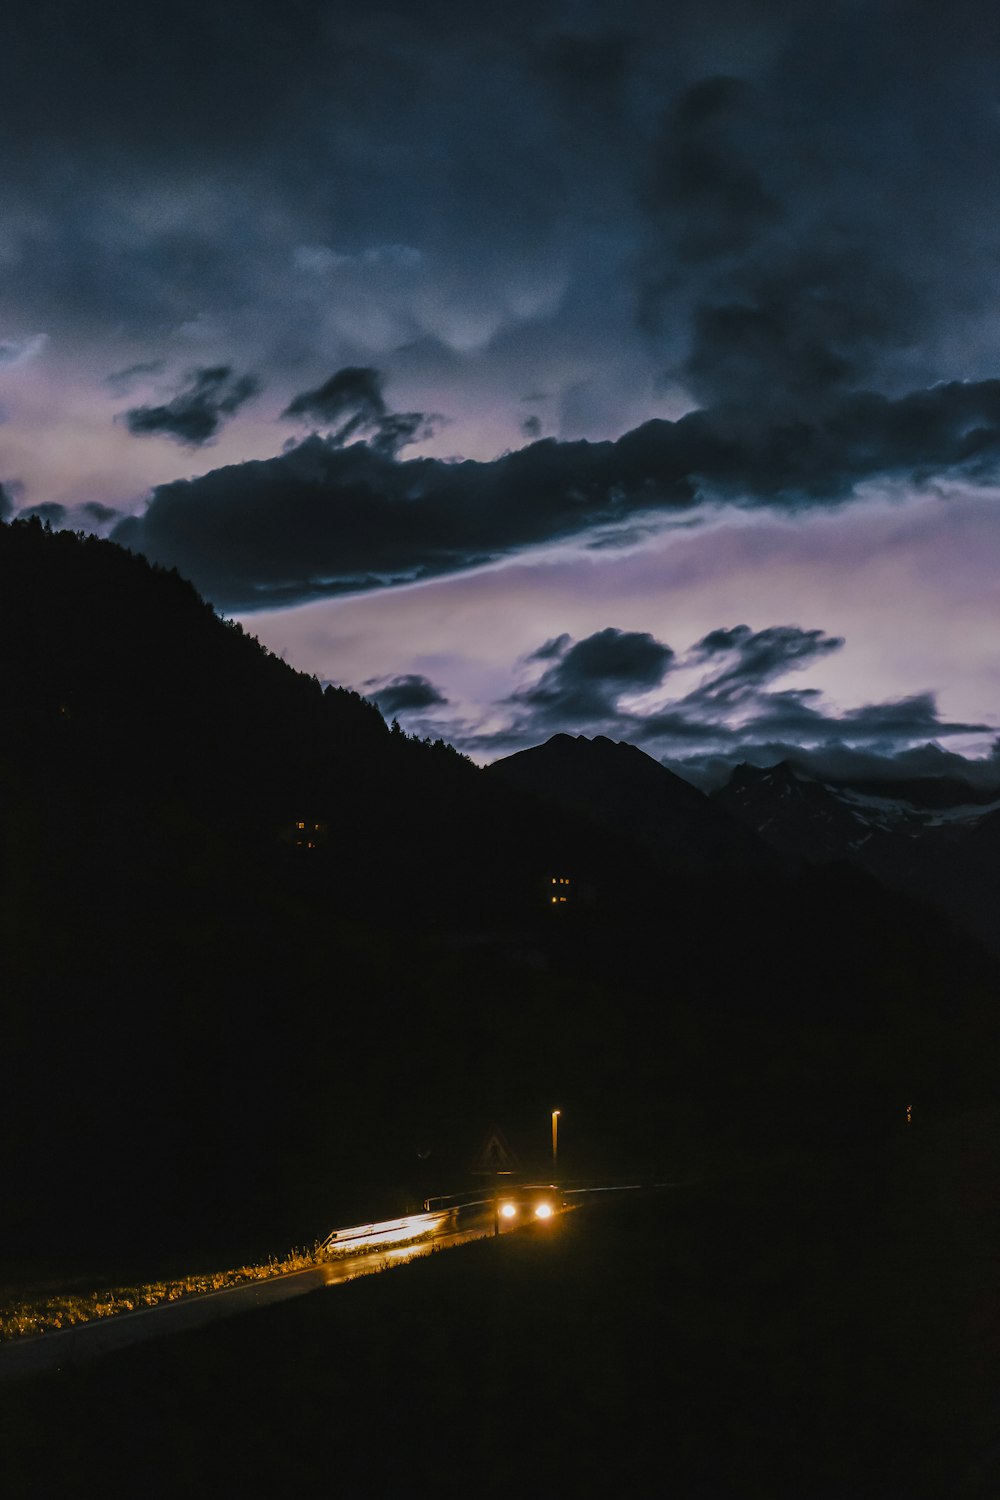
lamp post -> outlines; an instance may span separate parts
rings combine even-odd
[[[552,1146],[552,1158],[553,1176],[557,1171],[558,1120],[561,1111],[556,1109],[551,1112]]]

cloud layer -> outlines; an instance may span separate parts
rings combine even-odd
[[[932,691],[842,710],[826,701],[820,688],[776,686],[791,673],[817,666],[844,647],[844,640],[819,630],[784,624],[755,631],[743,624],[712,630],[681,654],[649,634],[606,628],[576,642],[565,634],[545,642],[524,664],[530,679],[482,716],[489,729],[470,721],[449,723],[428,711],[446,700],[438,688],[421,678],[422,701],[400,702],[396,708],[419,733],[445,734],[468,752],[490,759],[540,742],[559,732],[598,734],[635,743],[697,783],[716,784],[742,759],[765,765],[791,757],[824,771],[872,776],[898,774],[901,764],[915,773],[981,775],[982,764],[942,750],[938,741],[996,732],[989,724],[949,720],[941,715]]]
[[[0,417],[8,501],[60,524],[97,527],[185,573],[229,612],[329,599],[288,635],[345,640],[346,595],[421,581],[409,618],[455,612],[431,649],[355,644],[309,665],[366,679],[435,676],[450,654],[467,653],[469,698],[501,697],[509,660],[569,624],[579,640],[533,663],[522,701],[495,709],[499,719],[603,701],[611,722],[659,697],[680,746],[691,719],[679,709],[693,674],[718,678],[701,707],[726,727],[744,712],[763,733],[824,732],[820,699],[749,687],[738,641],[725,659],[677,651],[661,689],[626,676],[637,641],[606,641],[627,686],[600,676],[597,646],[562,660],[615,619],[637,637],[704,641],[714,620],[805,619],[813,598],[789,566],[757,549],[772,523],[828,537],[831,574],[891,501],[943,492],[984,508],[1000,462],[1000,316],[996,303],[1000,186],[1000,9],[990,0],[754,0],[517,1],[473,7],[452,1],[244,0],[235,26],[231,6],[164,0],[130,8],[49,0],[20,9],[1,46]],[[953,502],[921,554],[884,528],[877,598],[843,601],[825,573],[821,618],[857,643],[874,676],[849,683],[831,645],[824,659],[846,702],[898,702],[898,729],[936,724],[934,705],[911,687],[941,686],[967,719],[987,717],[998,690],[987,647],[999,606],[983,561],[1000,544],[982,516],[968,532]],[[532,636],[521,611],[543,547],[593,607],[561,611],[535,590]],[[710,603],[676,586],[682,540],[690,537],[734,582]],[[508,606],[483,625],[484,581],[448,577],[531,554],[531,568],[495,567]],[[631,587],[645,566],[649,615]],[[928,648],[930,596],[938,598],[939,628]],[[923,646],[908,643],[919,610]]]
[[[904,477],[914,484],[946,476],[986,482],[996,477],[1000,463],[1000,380],[940,385],[893,399],[866,391],[841,395],[818,414],[764,418],[751,408],[723,405],[692,412],[676,421],[654,420],[610,443],[560,443],[548,438],[487,463],[396,459],[399,433],[392,429],[373,371],[348,369],[292,403],[294,414],[345,420],[329,440],[313,435],[277,458],[232,466],[156,488],[143,515],[121,521],[114,536],[157,562],[178,567],[221,607],[248,610],[425,579],[485,564],[527,548],[573,539],[591,543],[710,504],[801,506],[844,502],[863,484]],[[217,421],[218,384],[206,399],[198,382],[167,408],[155,408],[142,421],[203,429]],[[344,444],[345,436],[375,426],[373,442]]]
[[[383,679],[370,679],[362,685],[363,694],[376,703],[385,718],[391,720],[402,714],[423,713],[430,709],[446,705],[449,701],[425,675],[412,673]]]
[[[381,457],[394,458],[400,450],[420,437],[432,436],[434,418],[419,412],[393,412],[388,408],[383,392],[381,374],[373,367],[345,367],[335,373],[318,387],[298,394],[288,405],[282,415],[285,419],[303,422],[315,427],[321,426],[334,427],[326,439],[331,447],[340,447],[353,438],[363,437],[371,451]]]
[[[125,422],[132,435],[165,435],[187,446],[199,447],[215,437],[223,423],[260,392],[260,381],[253,375],[236,375],[228,364],[190,371],[186,385],[167,403],[153,406],[145,405],[129,408],[124,415]],[[112,378],[118,379],[141,372],[140,366]]]

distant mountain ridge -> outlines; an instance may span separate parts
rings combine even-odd
[[[940,906],[996,948],[1000,940],[1000,787],[976,787],[954,776],[891,780],[825,781],[787,760],[765,769],[743,763],[734,770],[728,783],[713,794],[713,801],[757,834],[790,867],[843,860],[871,873],[889,885]]]

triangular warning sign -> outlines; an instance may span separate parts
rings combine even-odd
[[[475,1174],[499,1175],[512,1173],[517,1168],[517,1160],[514,1153],[498,1127],[493,1127],[472,1169]]]

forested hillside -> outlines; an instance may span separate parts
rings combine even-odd
[[[942,922],[847,868],[811,869],[794,882],[768,871],[668,867],[627,830],[481,771],[446,746],[419,743],[386,726],[372,704],[296,672],[213,612],[186,582],[111,544],[27,523],[0,526],[0,832],[2,836],[2,924],[4,1253],[106,1254],[110,1246],[285,1245],[325,1231],[340,1213],[392,1210],[460,1177],[492,1122],[501,1122],[525,1154],[544,1160],[548,1109],[564,1109],[567,1171],[652,1170],[717,1153],[882,1136],[904,1127],[907,1104],[926,1120],[991,1108],[996,1040],[993,970],[986,959]],[[551,877],[570,879],[571,900],[552,908]]]

